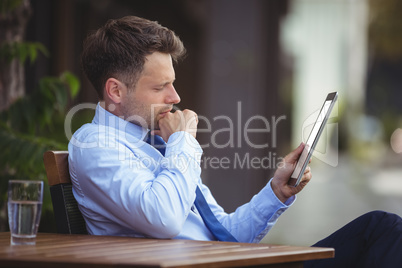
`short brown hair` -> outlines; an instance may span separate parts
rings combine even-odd
[[[113,77],[125,83],[129,88],[134,87],[143,69],[145,61],[145,57],[155,52],[167,53],[171,55],[173,60],[176,61],[183,57],[185,53],[185,49],[183,43],[175,33],[167,28],[162,26],[156,22],[133,16],[128,16],[120,19],[110,20],[102,27],[95,32],[89,35],[84,42],[83,51],[81,57],[82,66],[85,73],[97,92],[101,101],[103,98],[103,88],[108,78]]]

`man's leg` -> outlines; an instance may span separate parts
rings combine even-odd
[[[305,262],[305,267],[340,267],[344,268],[349,267],[402,267],[402,219],[397,215],[380,211],[375,211],[366,214],[356,219],[326,238],[313,245],[317,247],[331,247],[335,248],[335,258]]]

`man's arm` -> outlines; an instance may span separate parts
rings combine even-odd
[[[203,187],[203,191],[213,212],[226,228],[242,242],[255,242],[261,240],[273,225],[274,225],[278,218],[294,200],[294,195],[301,191],[311,178],[310,168],[307,168],[301,183],[297,188],[288,185],[288,182],[299,157],[305,145],[301,145],[285,157],[270,183],[255,196],[254,196],[250,202],[238,208],[235,213],[226,214],[220,206],[216,202],[206,186]],[[195,113],[185,109],[183,112],[177,111],[166,116],[159,121],[160,130],[155,130],[154,133],[161,136],[167,141],[171,134],[178,131],[184,131],[189,132],[195,139],[197,124],[197,117]]]
[[[237,208],[235,212],[230,214],[226,214],[218,208],[215,208],[215,213],[225,227],[241,242],[252,242],[257,243],[264,237],[277,221],[280,215],[294,202],[296,193],[300,192],[302,188],[306,185],[311,178],[310,168],[307,169],[303,178],[303,184],[296,188],[287,184],[297,160],[303,149],[303,144],[286,156],[274,176],[264,188],[247,203]]]
[[[86,142],[92,142],[99,145],[94,148],[84,149],[69,144],[70,160],[70,173],[75,186],[76,197],[88,221],[91,233],[109,235],[124,235],[141,234],[158,238],[173,238],[179,234],[195,199],[195,190],[200,179],[199,159],[193,158],[201,155],[200,148],[194,148],[187,145],[186,139],[181,137],[180,133],[170,136],[170,143],[174,143],[174,147],[168,145],[167,152],[170,156],[163,159],[164,163],[158,161],[158,157],[162,158],[157,150],[143,141],[139,141],[131,148],[125,147],[132,144],[125,139],[125,134],[112,137],[110,131],[108,136],[101,135],[95,126],[90,137],[84,133],[77,138]],[[180,164],[182,159],[193,168],[185,168]],[[114,140],[113,146],[104,142]],[[150,148],[146,152],[141,149],[142,146]]]

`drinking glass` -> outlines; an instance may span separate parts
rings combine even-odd
[[[43,181],[10,180],[8,186],[8,212],[9,224],[11,235],[11,245],[34,245],[36,242],[36,237],[41,215],[43,196]]]

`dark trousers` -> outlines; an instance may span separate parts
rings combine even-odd
[[[381,211],[375,211],[366,214],[356,219],[326,238],[313,245],[317,247],[330,247],[335,248],[335,258],[305,262],[303,267],[323,267],[327,268],[334,267],[339,267],[343,268],[350,267],[379,267],[383,268],[388,267],[402,267],[402,219],[397,215]]]

